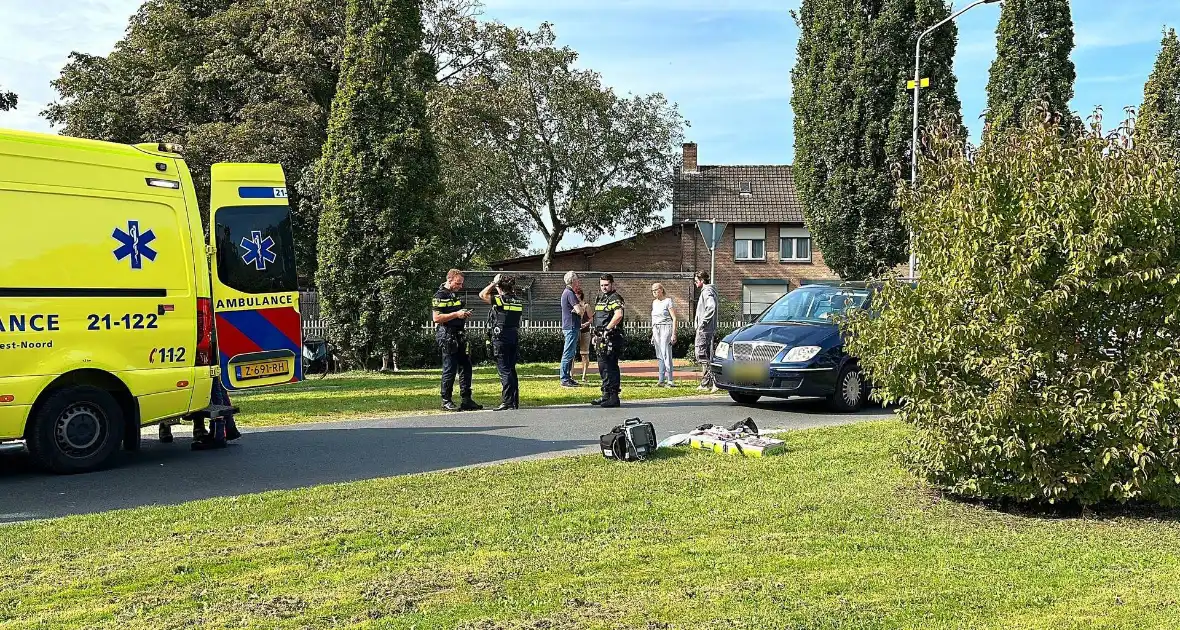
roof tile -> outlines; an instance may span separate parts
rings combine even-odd
[[[700,166],[698,172],[692,173],[677,171],[674,180],[673,203],[673,224],[695,219],[709,219],[737,223],[804,223],[803,207],[796,190],[791,166],[772,165],[768,166]],[[749,184],[750,194],[740,194],[744,182]]]

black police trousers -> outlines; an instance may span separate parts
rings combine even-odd
[[[443,401],[452,401],[453,388],[455,379],[458,373],[461,398],[466,399],[471,398],[472,364],[467,349],[466,337],[460,336],[457,344],[452,343],[448,348],[447,336],[440,333],[437,337],[443,356],[443,370],[441,382],[441,397]],[[447,352],[453,348],[454,352]]]
[[[623,347],[623,339],[621,335],[610,337],[611,346],[609,352],[598,352],[598,364],[601,383],[601,390],[603,397],[618,396],[621,390],[621,378],[619,362]]]
[[[519,407],[519,383],[517,371],[518,351],[518,329],[505,329],[498,337],[493,339],[493,348],[496,358],[497,370],[501,381],[502,389],[501,403],[515,407]]]

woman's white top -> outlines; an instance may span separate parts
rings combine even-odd
[[[653,300],[652,307],[651,320],[653,325],[666,324],[672,324],[672,318],[671,310],[673,306],[673,301],[670,297],[662,300]]]

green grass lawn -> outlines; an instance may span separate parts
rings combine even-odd
[[[894,420],[788,434],[789,453],[755,461],[678,449],[647,463],[619,464],[594,456],[539,461],[262,494],[6,526],[0,538],[0,628],[465,628],[471,630],[566,628],[1172,628],[1180,626],[1180,524],[1172,518],[1056,518],[1017,516],[936,497],[896,466],[892,456],[907,429]]]
[[[243,410],[236,420],[244,426],[268,426],[375,416],[385,417],[436,412],[440,413],[440,369],[430,370],[408,370],[394,374],[372,373],[350,373],[309,380],[293,385],[261,389],[255,392],[235,392],[231,400]],[[599,395],[599,381],[596,370],[587,373],[588,383],[582,388],[562,388],[557,377],[557,363],[518,365],[520,384],[520,403],[522,407],[580,403],[587,403]],[[697,380],[686,370],[677,369],[681,379],[677,388],[657,388],[655,378],[637,378],[624,376],[622,380],[623,399],[660,398],[700,394],[696,390]],[[497,372],[491,365],[473,369],[473,398],[488,408],[499,405],[501,388]],[[457,382],[453,394],[455,402],[459,404],[459,388]]]

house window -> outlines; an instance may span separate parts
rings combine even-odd
[[[735,241],[734,248],[736,261],[758,261],[765,260],[765,227],[736,227],[735,232]]]
[[[811,251],[811,239],[807,228],[792,228],[782,227],[780,231],[780,245],[779,256],[781,262],[811,262],[812,258]]]
[[[744,321],[751,321],[781,297],[786,294],[789,287],[786,281],[774,279],[754,279],[744,281],[742,288],[742,309]]]

